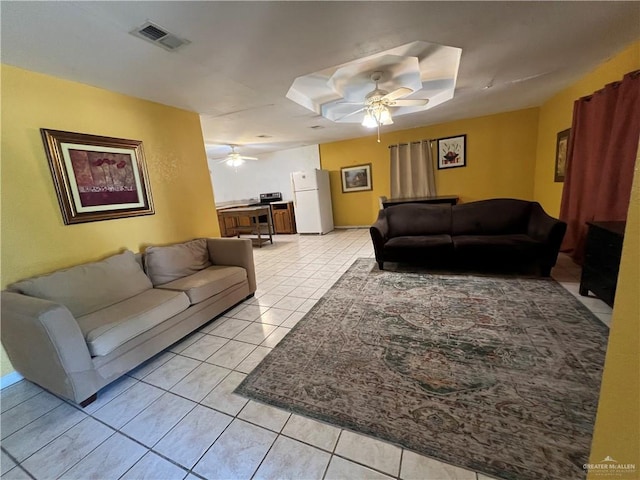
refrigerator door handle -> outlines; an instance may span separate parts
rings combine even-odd
[[[290,175],[291,186],[293,197],[293,201],[294,209],[297,205],[296,204],[296,195],[295,184],[293,174]]]

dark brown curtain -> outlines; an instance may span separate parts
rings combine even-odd
[[[625,75],[622,81],[609,84],[602,89],[589,96],[581,98],[574,103],[572,126],[568,145],[566,174],[562,198],[560,217],[568,226],[561,250],[568,252],[577,263],[582,263],[588,221],[612,221],[625,220],[628,209],[634,168],[640,133],[640,70]]]

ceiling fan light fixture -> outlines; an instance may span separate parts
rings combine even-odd
[[[367,128],[374,128],[378,126],[378,124],[376,120],[373,115],[369,112],[367,111],[362,122],[362,126],[366,127]]]
[[[226,160],[226,164],[231,167],[237,167],[243,164],[244,160],[243,159],[236,156],[232,156]]]
[[[389,125],[393,124],[391,114],[387,106],[379,103],[367,107],[363,121],[362,125],[368,128],[375,128],[384,125]]]
[[[387,107],[385,106],[384,105],[382,109],[381,109],[379,121],[381,125],[389,125],[393,124],[393,121],[390,113]]]

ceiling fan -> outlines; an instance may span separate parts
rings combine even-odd
[[[259,159],[255,157],[246,156],[242,155],[236,151],[236,145],[231,145],[232,151],[223,159],[218,163],[225,163],[231,167],[237,167],[243,164],[247,160],[255,161]]]
[[[380,142],[379,131],[381,125],[389,125],[393,123],[390,107],[401,107],[422,106],[426,105],[429,101],[428,99],[405,99],[401,98],[413,93],[412,89],[405,87],[401,87],[391,92],[388,92],[379,88],[379,84],[384,72],[377,71],[372,73],[370,78],[375,84],[375,89],[366,95],[363,102],[343,102],[341,104],[362,105],[362,108],[354,111],[341,118],[345,118],[364,111],[365,115],[362,124],[365,127],[378,129],[378,142]]]

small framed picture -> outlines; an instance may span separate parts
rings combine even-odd
[[[372,190],[371,163],[367,164],[350,167],[341,168],[342,192],[345,193]]]
[[[568,142],[571,128],[562,131],[557,134],[557,139],[556,150],[554,182],[564,182],[565,178],[566,168],[567,154]]]
[[[438,161],[438,169],[443,169],[461,167],[466,166],[466,134],[457,136],[442,138],[437,140]]]
[[[154,210],[143,150],[142,141],[107,137],[47,129],[40,129],[64,223],[71,224],[154,214]]]

